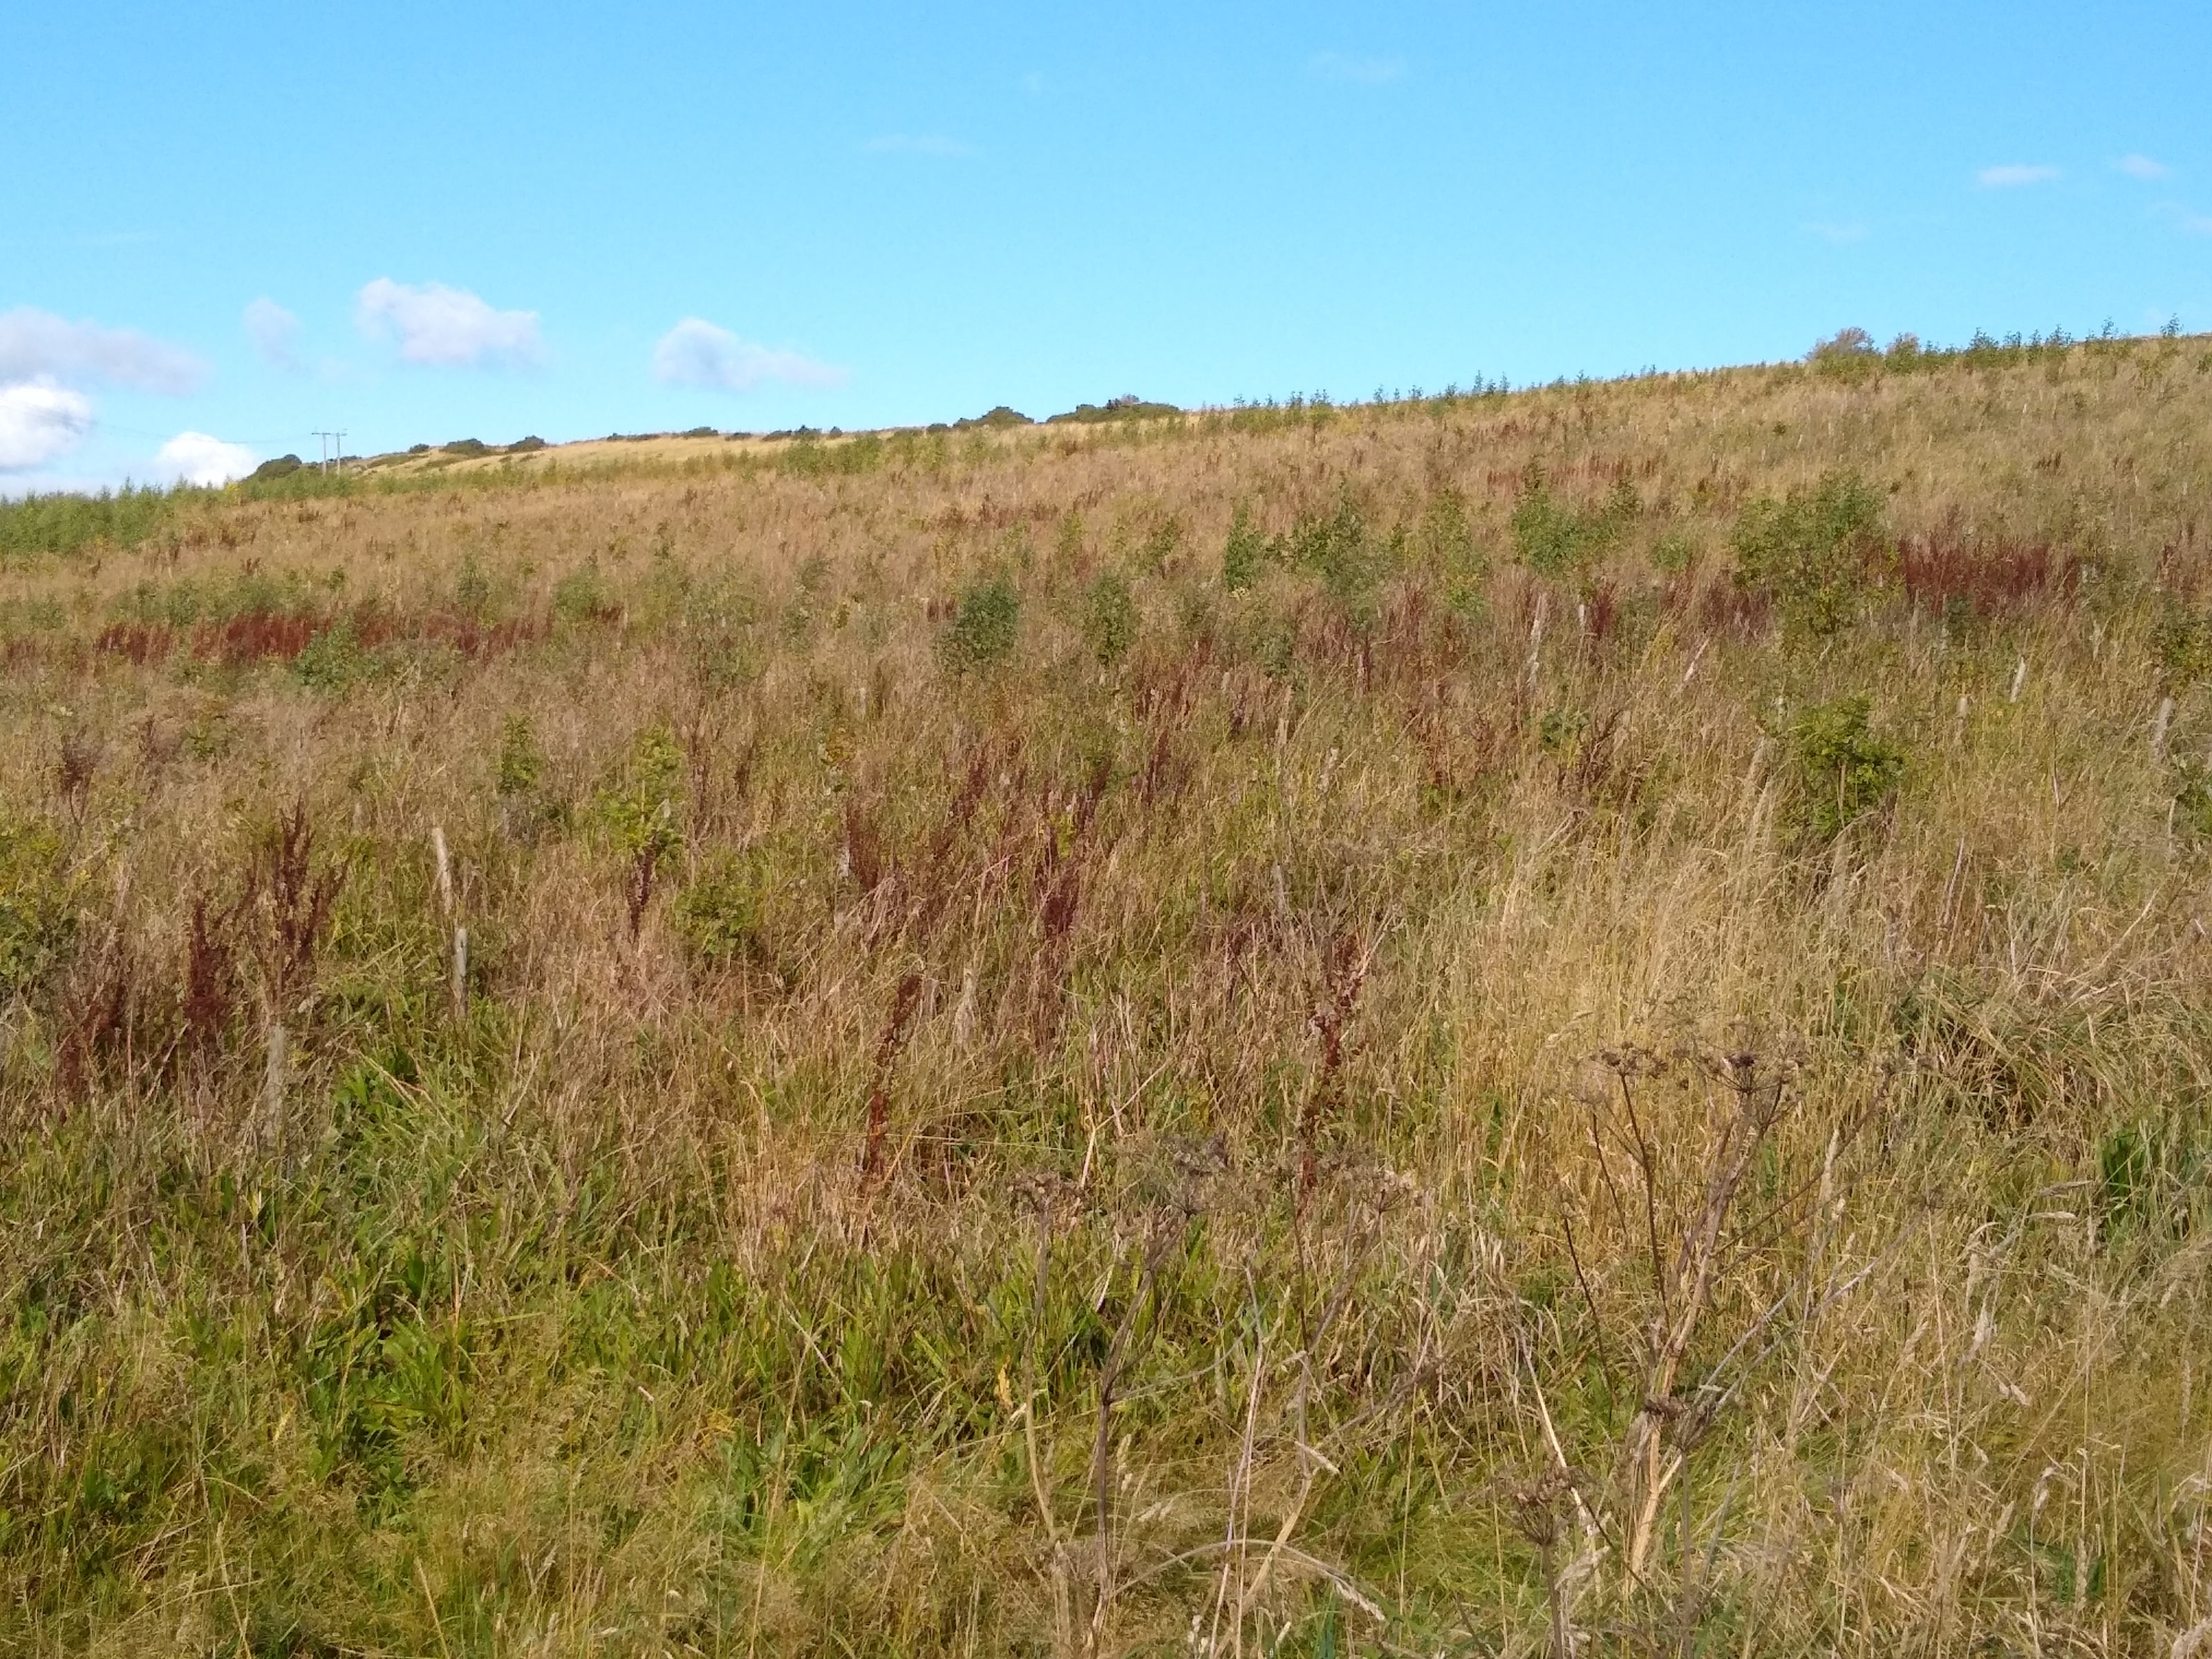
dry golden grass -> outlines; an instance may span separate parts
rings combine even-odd
[[[28,1652],[517,1653],[2176,1652],[2207,1642],[2207,1066],[2205,562],[2194,502],[2212,477],[2208,343],[2179,339],[1845,374],[1780,368],[1387,406],[827,443],[603,445],[265,498],[182,499],[157,534],[2,568],[0,1207],[0,1646]],[[1735,580],[1731,539],[1747,505],[1847,472],[1879,491],[1881,544],[1822,629]],[[1858,696],[1863,787],[1821,771],[1807,733]],[[1530,568],[1529,501],[1598,528],[1557,568]],[[1223,575],[1237,509],[1279,542],[1247,586]]]

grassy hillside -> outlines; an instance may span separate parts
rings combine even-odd
[[[2212,340],[2011,346],[1466,396],[947,433],[563,448],[0,514],[0,1650],[125,1655],[2171,1652],[2212,1615],[2207,874],[2212,874]]]

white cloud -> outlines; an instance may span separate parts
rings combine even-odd
[[[157,453],[155,465],[159,474],[188,484],[217,486],[252,472],[256,464],[254,454],[243,446],[225,441],[203,433],[185,430],[165,443]]]
[[[1404,78],[1407,69],[1403,60],[1393,58],[1354,58],[1331,52],[1317,54],[1309,61],[1311,71],[1325,79],[1367,85],[1378,85]]]
[[[2168,177],[2170,170],[2167,167],[2150,157],[2139,154],[2130,154],[2122,157],[2114,164],[2118,170],[2135,179],[2144,180],[2156,180]]]
[[[0,471],[22,471],[44,465],[76,447],[92,428],[94,410],[90,400],[82,394],[42,379],[0,386]]]
[[[291,371],[299,371],[303,366],[297,350],[301,325],[297,316],[264,295],[253,301],[244,309],[243,325],[258,355],[268,363]]]
[[[381,277],[365,284],[357,298],[356,321],[362,332],[373,337],[394,337],[404,361],[426,365],[465,367],[491,364],[525,367],[542,362],[544,354],[536,312],[495,309],[475,294],[434,282],[413,287]]]
[[[869,141],[864,147],[869,152],[908,154],[943,158],[970,157],[975,153],[973,147],[963,142],[942,135],[886,135]]]
[[[1983,168],[1976,176],[1977,183],[1984,188],[2006,188],[2024,186],[2053,181],[2061,176],[2059,169],[2051,166],[2021,164],[2006,164]]]
[[[22,382],[50,377],[97,380],[120,386],[177,396],[194,390],[205,376],[205,365],[191,354],[132,330],[106,328],[88,321],[73,322],[54,314],[24,306],[0,314],[0,382]]]
[[[702,319],[690,317],[678,323],[657,343],[652,360],[654,376],[665,384],[745,392],[770,380],[799,387],[824,388],[842,385],[848,377],[846,370],[818,362],[796,352],[772,349],[752,343]]]

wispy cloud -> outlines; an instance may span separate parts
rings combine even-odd
[[[1364,85],[1379,85],[1403,79],[1408,70],[1401,58],[1380,57],[1354,57],[1328,51],[1312,57],[1308,65],[1313,73],[1326,80]]]
[[[74,321],[26,306],[0,314],[0,383],[30,380],[46,376],[60,380],[93,380],[135,389],[179,396],[194,390],[205,378],[206,365],[191,354],[132,330],[107,328],[88,321]]]
[[[251,473],[256,465],[254,454],[243,446],[195,431],[184,431],[165,442],[156,454],[154,464],[159,476],[183,483],[204,486],[220,485]]]
[[[394,338],[402,361],[429,366],[528,368],[542,362],[545,356],[537,312],[495,309],[474,293],[434,282],[411,286],[380,277],[365,285],[357,297],[356,324],[369,338]]]
[[[943,135],[914,135],[896,134],[882,136],[870,140],[862,148],[868,152],[881,154],[905,154],[944,158],[957,158],[971,156],[976,153],[972,146],[962,141]]]
[[[746,392],[770,382],[817,390],[842,385],[849,377],[846,370],[816,361],[795,351],[772,349],[748,340],[696,316],[681,320],[658,343],[652,357],[653,373],[664,384]]]
[[[2160,161],[2142,154],[2130,154],[2118,159],[2114,164],[2117,170],[2130,177],[2146,181],[2161,179],[2169,176],[2171,169]]]
[[[20,471],[44,465],[76,447],[93,428],[94,405],[85,395],[42,379],[0,386],[0,471]]]
[[[1802,226],[1806,232],[1833,246],[1847,246],[1864,240],[1869,234],[1868,226],[1861,222],[1812,222]]]
[[[2032,185],[2057,180],[2061,175],[2061,170],[2052,166],[2026,164],[2003,164],[1984,168],[1976,174],[1977,184],[1985,188],[2011,188]]]
[[[305,368],[297,350],[301,327],[298,318],[286,308],[264,295],[256,299],[246,307],[243,316],[244,327],[258,354],[270,364],[295,373]]]

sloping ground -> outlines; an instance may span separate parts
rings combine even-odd
[[[2212,467],[2212,350],[2188,340],[2112,342],[1048,430],[605,448],[275,486],[27,518],[0,539],[0,1647],[40,1652],[619,1654],[1933,1650],[2165,1653],[2209,1618],[2206,876],[2212,869],[2212,619],[2201,509]]]

